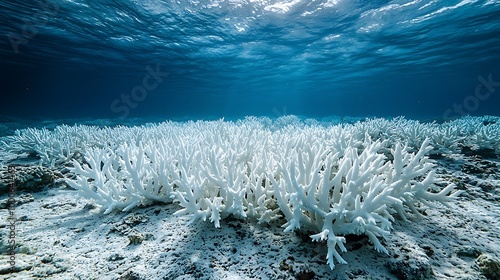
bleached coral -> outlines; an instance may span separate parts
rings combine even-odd
[[[378,153],[383,145],[380,141],[366,143],[362,152],[354,148],[348,148],[341,157],[339,153],[323,155],[299,151],[289,160],[280,165],[279,180],[271,179],[275,190],[275,195],[281,210],[288,221],[285,225],[285,231],[297,229],[302,225],[319,230],[318,234],[311,236],[315,241],[326,240],[328,245],[328,263],[333,269],[335,260],[340,263],[345,263],[336,249],[337,245],[341,251],[345,251],[343,236],[349,234],[367,235],[377,251],[387,252],[380,242],[379,238],[385,238],[389,233],[394,213],[398,214],[405,220],[408,212],[420,215],[414,203],[419,202],[427,204],[432,201],[444,203],[452,200],[459,192],[449,195],[455,185],[450,185],[437,194],[431,193],[427,191],[437,180],[431,170],[433,165],[425,155],[431,148],[428,144],[428,140],[425,140],[417,154],[409,153],[398,144],[393,151],[394,161],[388,162],[383,154]]]
[[[81,195],[93,199],[107,213],[116,209],[125,210],[153,201],[176,202],[183,208],[175,214],[190,216],[192,220],[210,220],[218,228],[221,220],[228,215],[244,218],[253,218],[261,222],[268,222],[282,217],[286,218],[285,231],[307,228],[318,232],[310,237],[317,241],[325,240],[328,247],[328,263],[332,269],[335,262],[345,263],[336,248],[345,251],[344,236],[348,234],[366,234],[378,252],[387,252],[380,241],[389,234],[393,215],[397,214],[404,218],[410,213],[419,214],[416,202],[427,204],[433,201],[445,203],[452,200],[457,194],[449,195],[455,186],[451,185],[436,194],[427,191],[437,180],[432,171],[432,164],[426,155],[432,148],[426,138],[417,153],[408,152],[408,147],[396,143],[392,152],[393,160],[389,161],[381,151],[387,147],[387,140],[373,140],[367,135],[360,139],[347,130],[338,127],[304,126],[296,128],[287,125],[278,130],[265,129],[259,122],[251,122],[244,125],[219,121],[190,123],[178,131],[187,133],[179,136],[166,135],[162,138],[144,140],[137,145],[122,144],[114,152],[108,148],[89,149],[84,165],[75,161],[72,171],[77,175],[76,179],[69,179],[68,184],[79,190]]]
[[[426,156],[432,153],[456,153],[465,145],[475,145],[500,151],[498,123],[470,117],[442,124],[424,123],[397,118],[392,120],[372,119],[363,122],[329,125],[314,121],[302,122],[296,117],[283,117],[273,121],[267,118],[248,117],[238,122],[216,121],[204,121],[180,123],[168,122],[137,127],[98,128],[85,126],[59,127],[53,131],[27,129],[3,139],[3,150],[14,154],[37,153],[42,164],[50,165],[71,161],[73,177],[65,181],[83,197],[92,199],[106,213],[116,210],[127,210],[156,201],[179,204],[182,208],[175,214],[190,216],[191,221],[208,219],[217,227],[221,227],[221,220],[230,215],[244,219],[253,219],[262,223],[284,218],[285,232],[308,228],[315,233],[310,237],[315,241],[325,241],[328,247],[327,262],[332,269],[336,262],[345,263],[340,253],[345,251],[345,236],[349,234],[367,235],[377,252],[387,252],[382,241],[389,235],[395,214],[404,219],[412,215],[420,216],[420,206],[432,206],[434,202],[446,204],[454,199],[460,192],[453,192],[454,185],[450,184],[436,192],[430,190],[439,189],[443,182],[435,175],[433,162]],[[73,158],[76,153],[84,154],[84,161]]]

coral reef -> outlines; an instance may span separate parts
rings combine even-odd
[[[265,223],[283,219],[286,232],[304,229],[313,233],[310,237],[314,241],[325,242],[328,248],[327,262],[333,270],[336,263],[346,263],[340,254],[346,251],[345,236],[352,234],[367,236],[377,252],[387,253],[383,243],[390,233],[395,215],[405,220],[409,217],[420,216],[425,207],[432,207],[434,202],[445,204],[455,199],[462,191],[454,191],[455,185],[446,183],[436,174],[433,161],[429,156],[469,150],[490,149],[493,155],[499,155],[499,121],[493,117],[486,119],[469,117],[441,124],[423,123],[397,118],[392,120],[370,119],[352,124],[329,125],[288,116],[275,120],[250,117],[238,122],[204,121],[180,123],[170,122],[133,127],[97,128],[86,126],[60,126],[53,129],[30,129],[17,131],[15,135],[2,138],[0,149],[4,164],[24,155],[37,156],[40,164],[50,166],[70,164],[71,176],[64,181],[82,197],[92,199],[104,213],[120,210],[127,211],[139,206],[158,202],[179,204],[182,208],[174,214],[189,216],[192,221],[209,219],[218,228],[221,224],[221,220],[229,216]]]

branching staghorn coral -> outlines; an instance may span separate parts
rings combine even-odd
[[[38,156],[42,165],[54,165],[71,163],[74,177],[65,180],[82,197],[92,199],[105,214],[117,210],[128,211],[139,205],[147,205],[155,201],[180,204],[181,208],[175,215],[188,215],[192,221],[207,219],[217,227],[221,227],[221,220],[230,215],[263,223],[283,218],[285,232],[305,229],[312,232],[312,240],[326,243],[328,249],[327,262],[333,270],[335,263],[346,263],[340,254],[345,251],[345,236],[349,234],[366,235],[377,251],[387,253],[382,241],[390,234],[395,215],[405,219],[411,215],[421,216],[419,206],[433,206],[434,202],[446,204],[456,198],[461,192],[453,192],[454,184],[449,184],[438,192],[433,191],[443,184],[435,174],[433,162],[426,156],[433,153],[458,153],[463,146],[491,149],[500,155],[500,119],[495,117],[481,118],[468,117],[442,124],[424,123],[397,118],[392,120],[372,119],[352,124],[328,124],[311,121],[301,122],[297,117],[287,117],[276,120],[251,117],[237,122],[205,121],[180,123],[168,122],[137,127],[116,127],[62,126],[52,130],[25,129],[0,139],[0,164],[29,154]],[[78,152],[84,158],[73,158]]]
[[[128,210],[139,205],[157,201],[178,203],[182,208],[174,214],[191,216],[191,221],[209,219],[217,228],[225,216],[232,215],[242,218],[251,218],[261,222],[268,222],[283,217],[287,220],[283,226],[286,232],[303,228],[318,232],[310,237],[316,241],[326,241],[328,248],[327,262],[333,270],[335,262],[345,263],[338,250],[345,251],[344,236],[350,234],[367,235],[377,251],[387,253],[381,242],[390,232],[394,215],[398,215],[405,219],[410,213],[420,215],[416,203],[430,206],[432,202],[446,203],[453,200],[460,192],[451,193],[455,185],[450,185],[437,194],[428,191],[438,180],[432,170],[433,165],[426,155],[432,150],[428,139],[424,140],[417,152],[410,152],[408,147],[397,143],[391,151],[393,159],[389,161],[383,152],[389,146],[386,140],[372,140],[367,134],[362,140],[346,131],[318,126],[304,127],[292,129],[288,126],[280,130],[268,130],[255,123],[245,126],[221,122],[197,123],[189,127],[185,136],[168,136],[133,144],[122,144],[114,151],[108,148],[90,149],[86,158],[87,164],[81,164],[75,161],[72,171],[77,175],[76,179],[67,179],[68,184],[79,191],[81,196],[93,199],[107,213],[116,210]],[[339,138],[330,139],[334,134]],[[351,136],[354,140],[346,141]]]

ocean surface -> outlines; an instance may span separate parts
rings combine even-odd
[[[0,5],[0,78],[0,115],[5,118],[39,119],[62,118],[99,118],[124,119],[143,118],[188,119],[242,118],[249,115],[275,117],[291,114],[304,117],[325,118],[330,116],[391,117],[402,115],[409,118],[446,120],[468,115],[500,115],[500,1],[426,1],[358,1],[336,0],[317,1],[293,0],[162,1],[156,0],[129,1],[107,0],[81,1],[70,0],[12,1],[1,0]]]

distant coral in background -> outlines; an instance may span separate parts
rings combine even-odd
[[[328,247],[327,262],[333,270],[335,262],[346,263],[339,253],[346,251],[344,236],[349,234],[366,235],[378,252],[387,252],[381,242],[390,232],[395,214],[405,220],[409,216],[419,216],[423,206],[431,206],[434,201],[445,205],[460,195],[453,184],[445,184],[433,171],[434,164],[428,156],[461,151],[466,148],[472,151],[488,149],[494,154],[500,154],[500,119],[495,117],[476,118],[468,117],[445,123],[424,123],[398,118],[392,120],[370,119],[352,124],[331,124],[310,120],[302,121],[293,115],[275,119],[249,117],[238,122],[214,121],[202,121],[181,123],[171,122],[133,127],[97,128],[88,126],[61,126],[51,130],[28,129],[19,131],[13,136],[4,137],[0,149],[0,155],[5,163],[19,156],[36,155],[43,165],[71,164],[72,178],[66,179],[67,184],[76,189],[81,197],[92,199],[106,213],[116,210],[127,210],[154,202],[177,203],[183,208],[175,214],[191,216],[191,220],[209,220],[218,228],[222,219],[229,215],[247,219],[254,219],[260,223],[285,218],[284,231],[292,231],[303,228],[315,232],[311,237],[314,241],[325,241]]]

